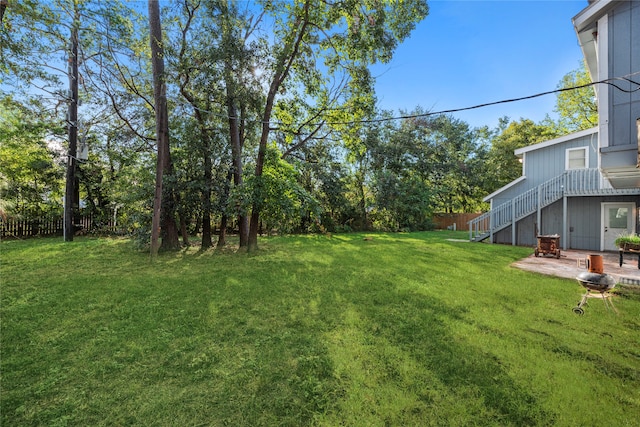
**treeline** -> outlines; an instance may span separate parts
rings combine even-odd
[[[226,244],[225,230],[238,231],[241,246],[250,246],[260,232],[334,232],[356,230],[429,230],[433,212],[471,212],[485,209],[481,198],[520,175],[521,168],[512,150],[574,129],[572,118],[537,123],[524,119],[512,122],[505,118],[496,129],[474,128],[452,116],[430,116],[419,107],[398,114],[415,118],[396,120],[393,112],[377,111],[374,84],[368,65],[391,60],[395,48],[429,12],[425,1],[417,0],[387,4],[383,2],[242,2],[207,0],[173,0],[162,10],[163,88],[166,101],[169,140],[162,178],[162,208],[173,225],[162,224],[162,242],[165,249],[177,248],[178,238],[200,233],[203,248]],[[61,0],[48,4],[9,1],[2,18],[0,65],[2,94],[0,112],[0,213],[6,217],[35,217],[62,213],[67,159],[76,159],[74,209],[110,219],[117,210],[118,221],[145,243],[150,239],[157,165],[156,124],[159,116],[154,98],[149,17],[140,2],[95,1]],[[68,121],[70,69],[70,36],[77,33],[79,99],[78,122]],[[70,153],[68,139],[72,128],[78,133],[78,152]],[[566,86],[587,75],[581,69],[567,77]],[[583,92],[582,100],[593,96]],[[88,157],[81,156],[86,145]]]

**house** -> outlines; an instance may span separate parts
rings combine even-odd
[[[560,234],[560,245],[565,249],[601,250],[615,250],[614,239],[622,233],[636,233],[640,228],[640,88],[640,0],[621,1],[605,0],[591,0],[586,8],[573,18],[573,22],[592,80],[599,83],[594,85],[599,109],[599,122],[597,127],[519,149],[514,152],[523,164],[523,175],[483,199],[490,203],[490,211],[470,222],[470,238],[477,241],[487,239],[491,242],[535,246],[538,234]]]

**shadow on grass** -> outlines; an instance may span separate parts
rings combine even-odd
[[[59,280],[38,288],[39,302],[28,299],[23,287],[12,290],[10,306],[4,304],[3,363],[8,391],[3,400],[3,425],[57,424],[94,425],[120,424],[159,425],[170,419],[173,425],[193,425],[195,419],[213,425],[371,425],[478,424],[511,425],[553,424],[554,416],[541,410],[535,397],[512,381],[498,358],[469,344],[451,332],[452,323],[465,320],[465,310],[419,292],[414,282],[426,270],[414,264],[427,261],[446,271],[446,262],[437,264],[437,256],[418,239],[402,235],[416,245],[385,245],[399,240],[395,237],[374,236],[372,242],[356,237],[349,246],[303,245],[301,251],[264,251],[247,266],[243,256],[209,259],[198,254],[183,256],[181,262],[164,262],[151,268],[143,255],[131,267],[117,268],[119,261],[131,259],[109,253],[108,263],[97,253],[88,258],[93,268],[72,281]],[[385,251],[366,251],[374,245],[385,246]],[[441,415],[457,413],[457,422]],[[20,282],[31,283],[32,277],[24,277]],[[357,389],[358,383],[366,383],[366,388]],[[442,254],[447,247],[434,248]]]
[[[530,390],[516,383],[498,357],[490,352],[471,345],[462,336],[452,333],[457,324],[468,322],[467,310],[462,306],[452,306],[436,295],[446,290],[452,274],[458,279],[474,274],[475,270],[452,272],[448,262],[441,254],[460,254],[448,243],[433,241],[420,242],[407,235],[413,242],[407,249],[394,243],[371,259],[367,258],[366,245],[384,246],[392,240],[397,243],[398,239],[381,238],[352,240],[349,251],[336,258],[333,267],[339,270],[348,265],[376,265],[373,269],[352,272],[351,280],[331,294],[325,292],[322,310],[328,312],[339,310],[340,324],[333,324],[334,331],[329,333],[329,345],[336,376],[342,380],[340,393],[342,402],[334,402],[331,409],[336,412],[335,422],[344,422],[348,411],[353,410],[352,421],[375,411],[375,421],[393,425],[403,425],[415,423],[437,424],[441,423],[517,425],[552,425],[557,416],[546,411]],[[433,282],[433,289],[423,293],[419,290],[421,280]],[[357,395],[349,409],[349,393]],[[438,271],[434,277],[423,277],[424,273]],[[464,254],[481,260],[483,254]],[[397,405],[384,401],[398,399]],[[375,389],[387,388],[383,393]],[[368,401],[372,408],[366,408]]]
[[[466,343],[449,332],[448,327],[452,321],[464,321],[465,310],[448,306],[440,300],[411,292],[399,290],[388,282],[372,286],[365,283],[354,287],[351,297],[354,307],[364,318],[364,324],[369,325],[369,334],[399,349],[417,364],[416,380],[423,378],[426,382],[434,378],[438,380],[440,390],[460,399],[460,404],[464,405],[464,399],[474,403],[466,411],[464,423],[512,425],[552,425],[555,417],[542,409],[533,395],[513,381],[499,359],[490,353],[484,352]],[[429,406],[437,403],[426,396],[422,411],[430,413]],[[428,384],[422,384],[425,388],[433,387]]]

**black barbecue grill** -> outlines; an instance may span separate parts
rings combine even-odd
[[[584,314],[584,310],[582,307],[587,304],[587,299],[591,292],[598,292],[600,293],[606,308],[608,309],[610,305],[613,310],[617,312],[611,300],[608,291],[614,288],[616,283],[615,279],[610,275],[591,272],[584,272],[579,274],[576,278],[581,285],[586,288],[586,292],[577,306],[573,308],[573,312],[580,315]]]

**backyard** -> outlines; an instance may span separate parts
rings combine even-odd
[[[640,418],[640,295],[619,291],[615,304],[620,314],[608,311],[600,301],[591,302],[583,317],[571,312],[585,290],[577,282],[518,270],[509,265],[533,252],[528,248],[462,242],[465,232],[444,232],[314,235],[263,238],[258,252],[248,255],[231,249],[200,251],[198,246],[160,255],[154,262],[127,239],[81,237],[68,244],[58,238],[1,242],[1,319],[1,424],[7,426],[121,425],[178,426],[268,426],[555,425],[638,425]]]

